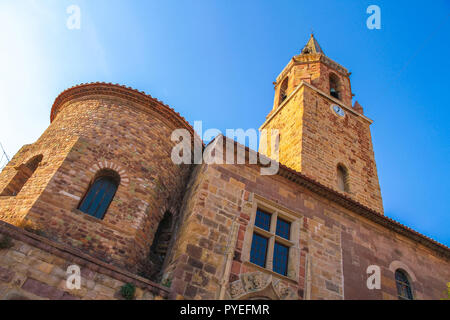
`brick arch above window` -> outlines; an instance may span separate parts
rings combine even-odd
[[[414,283],[417,279],[413,271],[404,263],[400,261],[393,261],[389,266],[389,270],[393,272],[395,275],[396,270],[400,269],[405,271]]]
[[[116,172],[120,177],[120,185],[127,186],[128,186],[129,182],[129,178],[126,172],[123,168],[112,161],[106,160],[102,160],[92,165],[88,170],[96,174],[100,171],[103,170],[111,170]]]
[[[121,178],[117,171],[109,168],[104,168],[96,172],[95,175],[89,185],[86,192],[78,206],[78,210],[90,215],[99,219],[103,219],[114,197],[121,182]]]

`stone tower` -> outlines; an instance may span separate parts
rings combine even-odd
[[[279,162],[335,190],[342,192],[347,196],[378,212],[383,214],[383,207],[372,143],[370,128],[372,121],[363,114],[363,110],[357,101],[352,107],[352,95],[349,71],[326,56],[315,38],[312,34],[310,39],[299,55],[294,56],[276,79],[274,105],[260,129],[278,129],[280,133],[279,150]],[[270,157],[270,149],[266,152]]]
[[[68,244],[104,261],[138,272],[140,264],[147,261],[150,247],[155,247],[154,256],[160,256],[162,250],[167,250],[168,243],[153,243],[155,233],[166,234],[173,230],[184,189],[190,172],[190,165],[176,165],[171,160],[171,150],[174,143],[170,139],[172,131],[177,128],[184,128],[193,134],[193,129],[181,116],[159,101],[141,92],[122,86],[103,83],[93,83],[73,87],[60,94],[55,100],[51,113],[51,124],[35,143],[23,146],[0,174],[0,220],[30,228],[58,242]],[[95,179],[102,175],[113,176],[119,185],[105,215],[99,218],[81,211],[80,204]],[[170,216],[165,222],[165,230],[157,230],[164,216]]]

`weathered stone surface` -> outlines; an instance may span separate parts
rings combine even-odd
[[[192,133],[192,129],[180,116],[158,101],[134,90],[115,85],[101,84],[82,85],[68,90],[58,97],[52,109],[50,126],[36,142],[21,149],[0,174],[0,233],[14,238],[14,246],[0,250],[0,299],[120,299],[119,288],[128,282],[136,285],[136,299],[247,299],[252,298],[287,299],[397,299],[394,271],[400,268],[409,274],[415,299],[440,299],[450,278],[449,249],[400,226],[384,222],[383,209],[368,120],[359,105],[350,110],[352,97],[349,75],[345,69],[319,53],[295,56],[277,79],[274,107],[262,128],[281,130],[280,162],[304,175],[283,168],[285,174],[262,175],[258,164],[226,165],[216,164],[176,165],[171,160],[171,152],[175,142],[170,139],[173,129],[183,128]],[[103,169],[114,170],[120,177],[120,184],[103,220],[94,218],[77,209],[97,172]],[[165,235],[166,257],[156,256],[160,264],[151,264],[151,270],[144,269],[159,224],[167,211],[176,223]],[[257,265],[250,261],[252,241],[255,231],[268,239],[265,264]],[[289,248],[287,271],[281,275],[274,270],[274,243],[279,243]],[[381,271],[381,290],[368,290],[366,283],[369,265],[378,265]],[[77,264],[81,269],[81,289],[67,289],[67,267]],[[339,194],[336,167],[342,163],[349,171],[349,192]],[[260,207],[272,215],[271,229],[263,231],[255,227],[256,210]],[[290,222],[288,239],[279,236],[276,232],[277,216]],[[330,73],[338,77],[340,101],[330,97]],[[24,168],[30,159],[41,154],[42,159],[34,172]],[[148,274],[143,271],[153,272],[162,279],[160,285],[138,276]],[[330,108],[336,102],[346,109],[346,115],[340,119]],[[280,104],[280,90],[284,82],[286,98]]]
[[[46,239],[42,239],[38,242],[23,230],[0,221],[0,233],[7,232],[14,238],[17,245],[8,249],[3,249],[0,258],[0,299],[55,299],[62,300],[85,299],[117,299],[120,287],[126,283],[136,283],[136,299],[144,299],[167,298],[168,291],[145,279],[140,278],[115,267],[100,266],[101,261],[90,257],[82,258],[69,247],[60,248],[58,244]],[[81,289],[69,289],[66,284],[69,274],[66,270],[70,266],[78,263],[81,273]],[[52,263],[48,263],[40,260],[44,257]],[[23,248],[31,248],[26,250],[27,254],[23,254]]]
[[[191,169],[188,165],[177,165],[171,161],[171,146],[176,144],[170,139],[172,131],[185,122],[169,108],[156,100],[130,89],[112,85],[91,85],[71,89],[58,98],[52,110],[52,123],[35,143],[23,147],[11,160],[0,175],[0,192],[14,179],[16,168],[37,155],[42,155],[42,160],[16,196],[0,198],[0,220],[19,225],[25,220],[37,231],[52,239],[78,248],[107,262],[138,272],[142,261],[146,259],[158,224],[166,211],[177,214],[180,206],[180,198]],[[115,170],[120,177],[120,185],[102,221],[76,210],[96,174],[102,169]],[[46,266],[42,264],[43,272],[49,272]],[[65,103],[59,103],[64,97]],[[142,100],[137,104],[136,99]]]
[[[15,272],[2,267],[0,267],[0,281],[8,283],[9,282],[12,280],[15,274]]]

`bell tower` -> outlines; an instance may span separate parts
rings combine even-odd
[[[372,121],[363,114],[363,109],[357,101],[352,107],[352,96],[350,74],[347,69],[327,57],[313,34],[299,54],[293,57],[279,75],[274,83],[275,89],[274,105],[260,129],[276,129],[280,131],[279,152],[279,162],[349,197],[378,212],[383,214],[383,207],[372,143],[370,128]],[[259,150],[270,156],[270,150]],[[270,146],[269,140],[266,146]]]

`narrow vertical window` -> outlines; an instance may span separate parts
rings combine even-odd
[[[281,105],[287,97],[288,81],[288,77],[286,77],[283,81],[280,87],[279,96],[279,101],[278,105]]]
[[[284,238],[289,240],[290,234],[290,223],[278,217],[277,222],[276,235]]]
[[[32,158],[26,163],[16,167],[17,172],[12,179],[8,184],[2,191],[0,194],[2,196],[16,196],[31,177],[37,169],[43,158],[42,154]]]
[[[172,216],[170,212],[166,212],[163,218],[160,222],[156,231],[151,248],[150,247],[151,254],[157,264],[162,265],[164,261],[168,249],[172,234]]]
[[[349,192],[349,179],[348,170],[343,165],[339,164],[337,167],[337,181],[338,189],[341,191],[345,192]]]
[[[289,247],[280,243],[281,239],[278,238],[279,241],[275,241],[274,247],[273,266],[273,271],[286,276],[287,274],[287,270],[289,254]],[[277,217],[277,222],[275,235],[279,237],[290,241],[290,231],[291,223],[281,218]]]
[[[266,261],[268,246],[268,238],[254,232],[251,248],[250,259],[251,262],[256,264],[262,267],[266,267]],[[271,214],[265,212],[259,209],[258,209],[256,213],[255,222],[255,226],[261,229],[266,231],[270,231]]]
[[[256,226],[267,231],[271,230],[270,229],[270,225],[271,215],[263,211],[259,210],[257,210],[255,221],[255,226]]]
[[[88,190],[85,196],[79,206],[79,210],[99,219],[103,219],[104,216],[116,192],[119,185],[120,179],[117,173],[111,170],[102,170],[97,176]]]
[[[289,248],[288,247],[277,242],[275,242],[274,249],[273,271],[286,276],[287,274],[287,270],[288,258]]]
[[[401,300],[413,300],[413,296],[411,287],[407,274],[403,270],[399,269],[395,271],[395,277],[397,289],[398,297]]]
[[[154,281],[159,281],[162,275],[162,270],[166,257],[172,237],[173,227],[173,217],[170,212],[166,212],[162,219],[159,223],[154,236],[152,244],[150,248],[148,264],[143,273],[150,279]]]
[[[251,262],[262,267],[265,267],[266,263],[266,262],[268,239],[255,233],[253,235],[252,245],[251,247],[250,260]]]
[[[340,95],[339,86],[340,82],[338,77],[334,74],[331,73],[329,77],[329,83],[330,91],[330,95],[337,99],[340,99]]]

